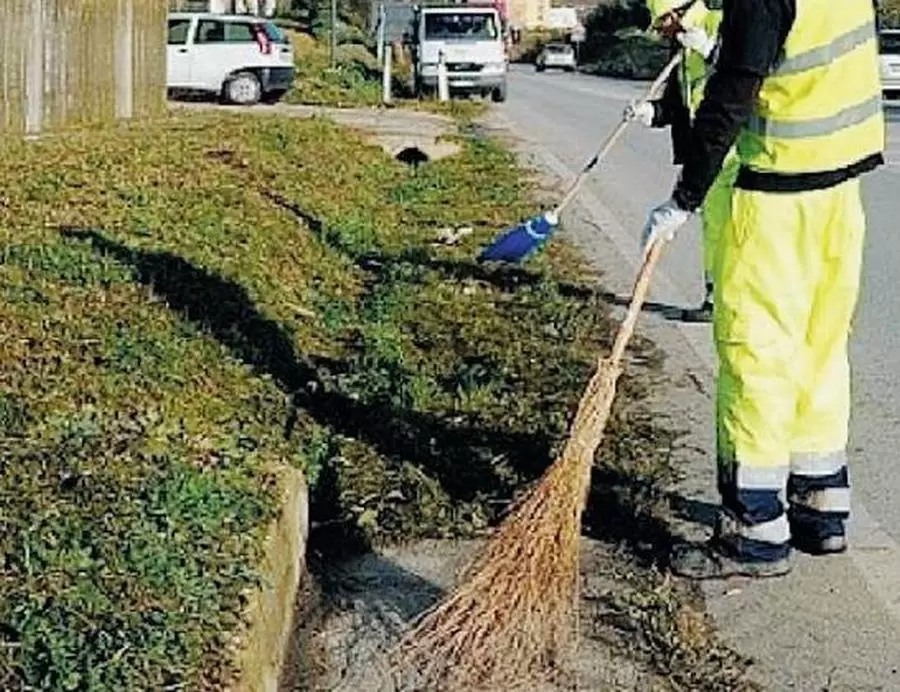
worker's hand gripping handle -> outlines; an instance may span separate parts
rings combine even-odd
[[[606,139],[602,147],[584,167],[578,175],[569,190],[554,210],[557,217],[576,195],[588,173],[603,160],[624,132],[630,122],[623,117],[611,134]],[[655,98],[658,93],[682,59],[682,51],[678,51],[655,79],[645,93],[642,102],[647,102]]]

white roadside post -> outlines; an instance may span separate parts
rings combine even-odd
[[[386,48],[383,53],[383,81],[382,85],[383,89],[383,103],[387,105],[392,102],[392,51],[390,47]]]
[[[437,72],[438,88],[438,96],[440,101],[449,101],[450,98],[448,76],[444,53],[443,51],[439,52]]]

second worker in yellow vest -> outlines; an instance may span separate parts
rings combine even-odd
[[[675,39],[680,43],[683,56],[679,69],[674,72],[662,96],[654,101],[626,108],[625,118],[638,120],[647,127],[669,127],[671,131],[674,163],[678,165],[683,164],[686,150],[690,145],[690,124],[702,99],[706,83],[712,72],[717,50],[719,26],[722,19],[722,10],[711,10],[702,0],[686,4],[681,0],[648,0],[652,25],[664,35]],[[730,205],[734,182],[739,167],[737,157],[732,149],[708,193],[700,209],[702,231],[705,296],[699,310],[688,310],[683,313],[685,321],[711,321],[713,309],[713,262],[717,240],[730,215]]]
[[[651,211],[644,233],[647,244],[672,237],[702,203],[735,142],[740,163],[729,221],[717,245],[714,262],[715,300],[714,335],[719,363],[716,402],[717,448],[721,512],[712,540],[703,546],[679,546],[670,563],[674,572],[698,578],[783,575],[789,570],[792,547],[820,555],[846,550],[845,523],[851,511],[847,447],[851,403],[848,339],[859,290],[866,220],[860,197],[860,176],[882,164],[885,132],[873,0],[729,0],[724,7],[719,58],[693,122],[690,151],[670,200]]]

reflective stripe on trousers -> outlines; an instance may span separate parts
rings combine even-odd
[[[849,476],[845,451],[841,449],[828,452],[793,452],[791,458],[791,473],[787,488],[787,497],[790,502],[789,517],[793,532],[819,539],[844,534],[844,524],[850,513],[850,499]]]
[[[749,560],[776,560],[786,557],[789,551],[790,529],[788,518],[782,500],[789,472],[787,467],[755,468],[736,460],[719,457],[719,490],[726,520],[720,527],[720,536],[729,542],[742,558]]]
[[[787,519],[781,498],[793,501],[789,515],[793,530],[824,536],[841,532],[849,509],[849,483],[845,458],[850,406],[847,340],[858,293],[865,224],[857,179],[829,189],[787,194],[735,189],[730,222],[724,230],[716,252],[714,330],[719,363],[717,390],[717,429],[722,505],[739,519],[749,558],[771,559],[785,552]]]

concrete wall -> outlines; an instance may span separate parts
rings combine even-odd
[[[262,563],[258,566],[261,577],[260,587],[247,594],[246,629],[235,640],[236,677],[226,692],[278,692],[284,664],[289,658],[287,649],[290,645],[299,588],[306,573],[306,552],[309,530],[309,502],[307,486],[303,474],[296,469],[285,467],[277,471],[281,510],[271,524],[263,546]]]
[[[164,4],[138,0],[0,0],[0,132],[36,134],[106,121],[160,113],[165,107],[166,32]]]

